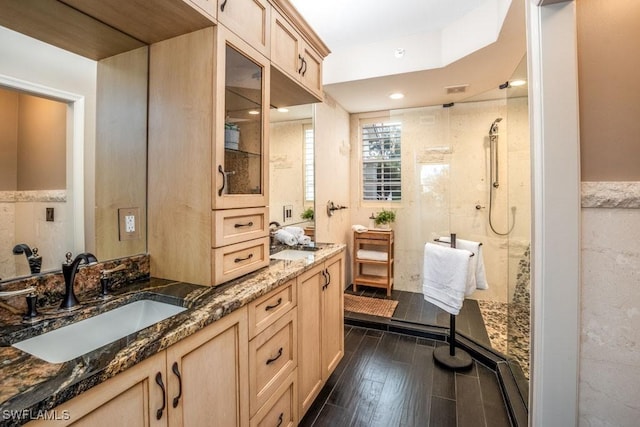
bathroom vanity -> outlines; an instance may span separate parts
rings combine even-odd
[[[84,305],[92,314],[76,313],[73,321],[141,299],[153,299],[183,306],[186,310],[135,333],[66,362],[48,363],[8,345],[28,337],[30,326],[3,328],[0,374],[7,380],[0,388],[0,413],[25,414],[22,419],[14,417],[7,420],[8,425],[20,425],[34,418],[29,425],[50,425],[43,414],[60,418],[57,425],[174,425],[208,425],[205,420],[216,419],[216,425],[225,426],[259,425],[266,420],[272,425],[297,425],[344,354],[342,291],[344,287],[344,245],[323,245],[321,249],[304,258],[295,260],[273,260],[268,267],[218,287],[208,287],[159,279],[152,279],[125,287],[102,304]],[[38,327],[39,333],[62,325],[44,321]]]

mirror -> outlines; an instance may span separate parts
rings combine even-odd
[[[272,109],[270,116],[270,154],[270,188],[269,192],[270,222],[274,221],[283,226],[296,226],[305,229],[305,234],[315,241],[315,225],[314,144],[313,103],[281,109]]]
[[[93,252],[100,261],[139,254],[146,252],[146,172],[147,46],[98,61],[85,58],[0,26],[0,86],[5,90],[0,97],[3,119],[0,128],[1,169],[0,184],[0,281],[6,281],[31,274],[25,251],[14,255],[13,248],[19,243],[38,248],[42,273],[59,269],[67,250],[75,254],[84,251]],[[137,233],[127,237],[120,234],[121,213],[134,212]],[[53,115],[61,122],[53,131],[41,128]],[[7,110],[25,108],[25,116],[14,114],[15,120],[9,124]],[[55,112],[45,112],[43,105],[59,105]],[[54,133],[58,136],[54,152],[51,140]],[[40,144],[36,148],[28,142]]]

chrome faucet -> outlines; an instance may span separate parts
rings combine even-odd
[[[73,261],[71,259],[72,255],[71,252],[67,252],[66,257],[66,261],[62,266],[62,270],[65,281],[65,293],[60,308],[68,310],[79,304],[79,302],[74,292],[74,286],[75,276],[79,267],[80,263],[84,261],[87,265],[91,265],[97,263],[97,259],[92,253],[82,253],[77,255]]]

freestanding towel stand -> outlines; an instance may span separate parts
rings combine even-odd
[[[433,356],[436,361],[443,366],[453,370],[459,370],[471,367],[472,363],[472,358],[464,349],[456,348],[455,331],[455,321],[456,317],[454,314],[450,314],[449,347],[444,346],[438,347],[434,350]],[[456,233],[451,233],[450,238],[450,243],[452,248],[456,248]]]

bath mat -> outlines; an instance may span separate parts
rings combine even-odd
[[[347,311],[355,312],[382,317],[390,318],[393,314],[398,304],[398,301],[383,299],[359,296],[348,294],[344,294],[344,310]]]

